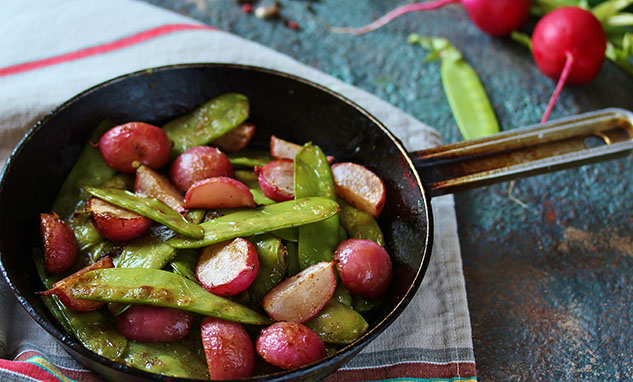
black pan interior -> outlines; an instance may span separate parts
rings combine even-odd
[[[233,65],[211,64],[193,64],[158,68],[121,77],[87,91],[64,104],[35,127],[23,141],[6,166],[0,186],[0,249],[3,270],[19,300],[34,318],[61,341],[71,353],[102,373],[112,376],[107,361],[85,350],[61,329],[34,293],[42,289],[31,259],[32,248],[39,245],[38,222],[39,213],[48,211],[59,188],[94,127],[108,117],[116,122],[143,121],[159,125],[190,110],[216,95],[227,92],[240,92],[250,97],[251,119],[257,126],[256,141],[265,145],[271,134],[298,143],[311,141],[321,146],[327,154],[335,156],[337,162],[350,161],[363,164],[375,172],[384,180],[387,190],[387,202],[380,220],[394,263],[395,273],[392,286],[384,304],[370,318],[371,331],[353,346],[319,364],[279,376],[306,379],[322,377],[359,350],[388,325],[408,301],[419,284],[428,263],[431,232],[429,205],[408,157],[399,142],[372,117],[344,98],[306,81],[268,70]],[[141,379],[149,378],[150,374],[133,370],[132,375]],[[127,367],[114,366],[120,371],[131,372]]]

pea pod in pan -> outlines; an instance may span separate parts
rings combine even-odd
[[[208,316],[249,324],[261,325],[271,323],[268,318],[230,300],[211,294],[198,284],[188,279],[170,272],[154,269],[126,268],[110,268],[88,272],[81,276],[72,286],[72,292],[77,297],[96,301],[144,304],[169,307],[193,312]]]
[[[196,266],[200,255],[198,251],[193,249],[184,249],[179,251],[179,252],[174,260],[170,262],[170,265],[173,270],[173,272],[190,280],[195,281],[197,280],[196,273]]]
[[[384,247],[385,245],[384,237],[378,224],[374,218],[368,213],[355,208],[346,202],[339,199],[340,211],[339,215],[341,224],[345,229],[350,237],[353,238],[371,240]]]
[[[229,160],[233,166],[246,167],[253,167],[257,166],[262,167],[275,159],[270,153],[269,151],[248,149],[244,149],[237,152],[227,154]]]
[[[325,155],[319,147],[308,143],[301,148],[294,158],[294,193],[296,198],[313,197],[323,197],[336,201],[336,194],[330,166]],[[304,269],[321,261],[331,261],[335,249],[339,242],[339,217],[337,215],[321,221],[299,227],[298,256],[300,268]]]
[[[255,245],[259,260],[259,270],[257,275],[248,290],[251,301],[260,302],[267,293],[285,277],[288,265],[288,253],[280,238],[269,235],[259,235],[248,239]]]
[[[131,341],[130,342],[121,360],[126,364],[135,368],[158,374],[175,377],[198,379],[208,379],[208,370],[206,362],[201,358],[182,344],[178,342],[168,343],[150,343]]]
[[[109,189],[86,186],[82,186],[87,192],[96,197],[123,208],[137,213],[164,225],[172,229],[177,232],[190,237],[199,238],[203,237],[204,231],[200,225],[189,222],[184,216],[172,209],[164,203],[154,198],[149,198],[135,194],[125,190],[121,190],[110,188]]]
[[[126,245],[119,256],[114,259],[115,268],[136,268],[161,269],[171,261],[176,256],[176,249],[166,244],[163,235],[164,227],[152,227],[149,234],[133,240]]]
[[[196,146],[205,145],[236,127],[247,119],[249,114],[249,103],[247,97],[243,95],[235,93],[227,93],[214,98],[198,107],[193,111],[174,120],[168,123],[162,127],[167,136],[173,143],[171,155],[173,159],[188,149]]]
[[[305,323],[305,325],[318,335],[321,340],[328,343],[341,344],[348,344],[352,342],[362,335],[368,329],[368,324],[360,314],[347,306],[335,300],[330,300],[322,310],[316,316]]]
[[[204,237],[199,240],[181,237],[174,237],[166,242],[176,248],[199,248],[238,237],[245,237],[265,233],[279,229],[303,225],[326,219],[338,213],[338,203],[327,198],[313,197],[292,200],[252,209],[234,212],[208,221],[199,225],[204,228]]]

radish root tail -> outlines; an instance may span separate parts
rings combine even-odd
[[[553,109],[564,86],[568,78],[572,68],[574,61],[574,57],[572,53],[566,50],[566,62],[555,89],[550,99],[546,110],[541,120],[542,124],[547,122]]]

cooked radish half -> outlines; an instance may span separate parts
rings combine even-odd
[[[209,209],[222,208],[255,207],[256,205],[252,194],[248,187],[235,179],[227,177],[214,177],[195,182],[189,189],[185,195],[185,208],[205,208]]]
[[[183,195],[180,192],[169,180],[150,168],[142,164],[136,171],[135,185],[134,187],[135,193],[148,197],[153,197],[161,201],[173,209],[179,212],[185,212]]]
[[[294,369],[310,363],[318,361],[326,356],[325,344],[319,339],[317,335],[304,325],[294,322],[277,322],[266,328],[261,331],[256,341],[256,349],[258,354],[266,361],[276,366],[286,369]]]
[[[255,167],[255,172],[258,177],[258,181],[264,195],[273,200],[279,202],[290,200],[294,199],[294,161],[290,159],[278,159],[268,163],[262,167]]]
[[[100,234],[106,238],[113,241],[127,241],[143,235],[148,231],[152,223],[152,220],[128,210],[119,207],[95,197],[91,197],[87,203],[87,210],[91,213],[95,226]]]
[[[171,144],[166,134],[159,127],[145,123],[139,122],[130,122],[113,128],[106,132],[100,139],[98,145],[101,155],[107,164],[118,171],[129,173],[133,173],[137,170],[133,165],[134,162],[138,162],[155,169],[162,167],[169,159]]]
[[[274,158],[279,159],[289,159],[294,160],[297,153],[303,146],[290,142],[289,142],[272,135],[270,141],[271,154]],[[328,163],[331,164],[334,160],[334,156],[327,156]]]
[[[314,316],[323,308],[333,295],[336,287],[336,279],[333,262],[320,262],[305,269],[296,275],[283,281],[273,288],[262,300],[263,307],[270,317],[278,321],[291,321],[301,323],[307,321]]]
[[[375,217],[379,216],[384,206],[386,193],[384,184],[380,178],[374,173],[365,167],[354,163],[346,162],[334,164],[331,168],[337,195],[357,208],[362,210],[370,214]]]
[[[245,148],[255,134],[256,128],[254,124],[249,122],[244,122],[234,129],[231,130],[227,133],[216,139],[211,142],[211,145],[216,147],[225,152],[232,152],[241,150]]]
[[[205,146],[197,146],[187,150],[175,159],[170,168],[170,178],[174,185],[183,192],[186,192],[195,182],[212,177],[232,177],[234,173],[233,168],[227,156],[215,147]]]
[[[189,332],[193,324],[193,315],[188,312],[176,309],[164,307],[145,305],[133,305],[116,317],[116,326],[119,332],[127,338],[135,341],[154,342],[171,342],[179,340],[186,336]]]
[[[199,258],[196,269],[196,275],[201,285],[210,292],[217,295],[226,296],[231,296],[242,292],[248,288],[255,278],[259,269],[259,260],[255,247],[247,240],[240,238],[236,238],[231,241],[220,243],[204,248]]]
[[[43,240],[45,264],[45,269],[47,274],[60,274],[69,270],[74,264],[78,255],[78,247],[76,239],[73,232],[57,214],[43,214],[40,214],[40,232]]]
[[[209,376],[211,380],[226,380],[246,378],[251,376],[254,370],[256,361],[255,350],[252,340],[241,324],[210,317],[203,320],[201,326],[201,337],[209,372]]]
[[[71,309],[81,311],[89,311],[96,310],[102,307],[105,303],[75,298],[71,288],[74,282],[84,274],[90,271],[98,269],[110,268],[114,267],[112,259],[108,256],[102,258],[98,261],[82,269],[53,284],[52,288],[39,294],[47,296],[56,295],[64,305]]]
[[[392,278],[392,265],[390,257],[385,249],[373,241],[360,239],[349,239],[340,243],[335,251],[334,256],[337,270],[343,284],[351,293],[356,294],[369,299],[376,299],[381,297],[388,288]]]

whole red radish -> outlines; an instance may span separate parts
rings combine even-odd
[[[290,321],[302,323],[312,318],[326,305],[333,295],[336,288],[336,279],[333,262],[320,262],[305,269],[296,275],[281,282],[265,295],[262,301],[263,307],[270,317],[278,321]]]
[[[170,168],[170,178],[175,185],[184,193],[197,181],[213,177],[233,177],[234,172],[231,164],[227,156],[215,147],[205,146],[197,146],[187,150],[175,159]]]
[[[290,200],[294,199],[294,161],[290,159],[278,159],[268,163],[262,167],[255,167],[255,172],[258,177],[258,181],[264,195],[273,200],[279,202]]]
[[[91,213],[94,224],[100,234],[106,238],[113,241],[127,241],[143,235],[148,231],[152,224],[152,220],[133,212],[119,207],[98,198],[91,197],[86,204],[87,210]]]
[[[481,30],[493,36],[506,36],[526,23],[529,17],[531,0],[434,0],[426,2],[404,5],[391,11],[372,23],[366,26],[358,28],[332,28],[333,32],[358,34],[363,34],[377,29],[396,18],[405,14],[413,12],[438,9],[450,4],[461,3],[466,10],[472,22]]]
[[[171,144],[166,134],[159,127],[141,122],[130,122],[113,128],[106,132],[99,141],[98,146],[103,158],[108,165],[118,171],[129,173],[133,173],[137,170],[133,165],[135,161],[155,169],[162,167],[169,159]]]
[[[286,369],[294,369],[310,363],[318,361],[326,356],[325,346],[315,333],[305,326],[299,323],[291,322],[277,322],[266,328],[261,331],[256,341],[256,349],[258,354],[266,361],[276,366]]]
[[[44,213],[40,215],[40,232],[42,237],[44,249],[45,269],[47,274],[60,274],[69,270],[74,264],[78,255],[78,245],[74,233],[61,219],[57,214],[46,214]]]
[[[352,293],[371,299],[376,299],[381,297],[388,288],[392,278],[392,265],[390,257],[385,249],[373,241],[360,239],[349,239],[340,243],[335,251],[334,256],[338,273],[344,286]]]
[[[210,317],[203,320],[201,326],[201,334],[202,342],[209,371],[209,377],[213,380],[223,380],[247,378],[251,376],[254,370],[256,361],[255,348],[250,337],[241,324]]]
[[[47,296],[56,295],[65,306],[73,310],[82,311],[91,311],[96,310],[102,307],[105,303],[81,299],[74,297],[72,290],[72,284],[80,277],[87,272],[98,269],[110,268],[114,267],[112,259],[108,256],[102,258],[98,261],[90,265],[85,267],[61,280],[53,284],[52,288],[39,294]]]
[[[349,162],[335,164],[331,168],[337,195],[355,207],[368,213],[377,218],[384,207],[386,196],[386,192],[384,184],[380,178],[375,173],[363,166]]]
[[[564,7],[555,10],[544,16],[537,24],[532,36],[532,50],[534,59],[540,71],[550,78],[559,81],[542,119],[543,123],[547,121],[560,92],[565,84],[580,85],[592,81],[599,73],[605,57],[607,41],[606,34],[599,20],[590,12],[578,7]]]
[[[193,324],[193,315],[188,312],[172,308],[146,305],[133,305],[116,317],[116,326],[119,332],[127,338],[135,341],[154,342],[171,342],[179,340],[186,336],[189,332]]]
[[[242,292],[248,288],[255,278],[259,269],[259,259],[255,247],[247,240],[240,238],[236,238],[231,241],[220,243],[204,248],[199,258],[196,269],[196,275],[201,285],[210,292],[217,295],[226,296],[231,296]]]
[[[148,197],[153,197],[163,202],[173,209],[179,212],[185,212],[183,195],[180,192],[169,180],[150,168],[144,165],[137,168],[134,189],[135,193]]]
[[[185,195],[184,205],[188,208],[203,208],[210,209],[225,208],[252,207],[256,206],[252,193],[247,186],[235,179],[227,177],[212,177],[194,183],[189,189]]]

